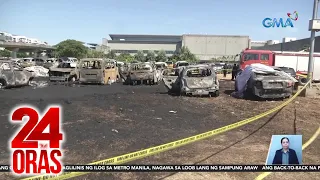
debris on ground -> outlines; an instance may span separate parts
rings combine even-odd
[[[174,114],[178,112],[176,111],[169,111],[170,113],[174,113]]]
[[[30,87],[31,85],[34,89],[37,88],[43,88],[48,86],[48,82],[46,81],[30,81]]]
[[[112,129],[112,132],[114,132],[118,133],[118,130],[114,129]]]

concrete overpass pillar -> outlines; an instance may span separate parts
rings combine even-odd
[[[19,50],[19,48],[14,48],[11,53],[11,57],[13,58],[17,58],[17,53]]]
[[[39,56],[39,50],[34,50],[33,52],[33,56],[34,58],[38,58]]]

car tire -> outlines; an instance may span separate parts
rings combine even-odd
[[[7,84],[5,80],[4,79],[0,79],[0,89],[5,89],[7,86]]]
[[[216,90],[214,93],[214,97],[218,97],[220,94],[219,90]]]
[[[307,78],[299,78],[299,84],[303,86],[307,83]]]

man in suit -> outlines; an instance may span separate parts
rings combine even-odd
[[[295,150],[289,148],[289,140],[287,137],[283,137],[281,140],[282,149],[277,150],[274,157],[272,165],[292,165],[294,164],[298,165],[299,163]]]

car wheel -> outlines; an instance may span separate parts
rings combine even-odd
[[[67,80],[70,82],[75,82],[76,81],[76,77],[74,76],[71,77]]]
[[[0,80],[0,89],[5,89],[6,88],[6,84],[5,80]]]
[[[219,90],[216,90],[214,94],[214,97],[218,97],[220,95]]]

